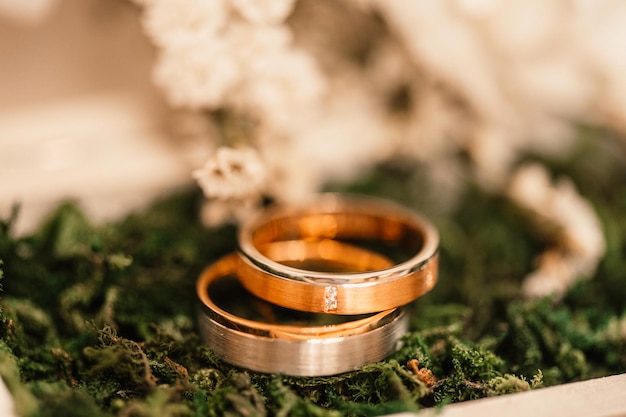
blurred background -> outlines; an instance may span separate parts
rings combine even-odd
[[[428,2],[357,0],[280,0],[270,3],[241,0],[220,0],[199,2],[135,0],[0,0],[0,212],[5,218],[17,202],[21,205],[17,231],[29,231],[53,204],[67,197],[79,200],[94,220],[113,218],[192,181],[192,171],[214,157],[213,164],[229,164],[216,156],[218,147],[251,147],[255,154],[249,161],[234,152],[234,166],[248,167],[259,161],[263,179],[245,192],[232,192],[237,183],[252,182],[244,170],[222,185],[223,176],[203,178],[213,211],[206,216],[208,224],[226,219],[221,213],[248,204],[251,197],[261,195],[288,201],[335,183],[353,183],[381,164],[424,169],[416,186],[429,195],[434,211],[445,213],[453,208],[470,182],[489,192],[509,194],[520,164],[530,155],[566,159],[572,156],[582,128],[600,129],[611,136],[610,146],[623,153],[622,133],[626,124],[626,5],[618,1],[542,1],[449,0],[432,4]]]
[[[191,180],[189,162],[183,154],[181,138],[174,144],[168,128],[169,109],[151,80],[150,74],[155,52],[140,28],[139,11],[131,2],[119,0],[43,0],[18,2],[9,0],[0,2],[0,215],[6,219],[16,203],[21,206],[15,230],[19,234],[31,231],[56,203],[68,198],[79,200],[95,221],[116,218]]]

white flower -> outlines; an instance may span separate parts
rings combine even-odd
[[[237,148],[221,147],[215,153],[205,164],[202,168],[196,170],[192,173],[207,198],[222,200],[246,200],[260,196],[266,185],[267,176],[266,167],[260,159],[256,151],[251,148]]]
[[[205,39],[212,36],[227,23],[229,11],[227,6],[223,0],[141,0],[144,10],[142,21],[144,29],[156,45],[160,47],[174,47],[195,42],[200,39]]]
[[[229,0],[232,6],[242,17],[251,22],[257,24],[275,24],[283,22],[293,10],[295,4],[295,0]]]
[[[592,276],[605,251],[606,245],[600,222],[591,205],[579,195],[570,180],[562,179],[553,185],[545,168],[538,164],[523,166],[515,173],[507,193],[514,202],[531,213],[537,226],[556,243],[556,247],[549,250],[540,258],[538,269],[527,277],[523,289],[527,296],[544,296],[553,293],[561,295],[578,279]]]
[[[540,298],[551,295],[552,296],[561,297],[574,283],[578,277],[577,273],[574,269],[570,258],[559,251],[555,250],[549,250],[541,254],[537,261],[536,269],[526,276],[522,285],[522,291],[525,296],[531,298]]]
[[[237,94],[230,94],[227,104],[241,110],[251,113],[261,121],[283,130],[294,126],[293,119],[294,113],[312,111],[325,91],[325,80],[311,57],[291,45],[292,35],[286,27],[254,26],[243,23],[234,23],[229,29],[227,36],[233,55],[238,63],[242,79]]]
[[[208,38],[193,44],[161,51],[153,73],[155,83],[162,88],[171,104],[178,107],[184,107],[193,109],[204,108],[212,109],[220,107],[240,82],[241,77],[239,64],[229,51],[229,45],[217,38]]]
[[[244,21],[238,20],[231,20],[228,25],[228,29],[220,35],[232,48],[230,52],[241,61],[253,66],[259,65],[263,65],[265,56],[284,49],[289,48],[293,39],[292,34],[287,27],[281,25],[271,26],[254,25]]]
[[[605,18],[614,13],[626,16],[626,7],[612,1],[574,2],[530,0],[492,1],[447,0],[439,2],[375,2],[376,7],[396,33],[426,77],[434,79],[456,95],[469,115],[465,145],[476,159],[482,182],[492,185],[490,179],[501,177],[521,153],[529,150],[541,152],[564,152],[572,135],[571,121],[589,121],[608,120],[604,105],[613,102],[602,97],[622,90],[620,86],[626,86],[622,76],[615,76],[618,72],[623,74],[625,68],[626,26],[615,24],[615,20]],[[613,115],[626,113],[623,106],[614,106]],[[448,111],[455,111],[454,101],[448,101]]]
[[[243,107],[250,109],[261,116],[265,120],[275,126],[286,128],[293,126],[294,112],[301,111],[311,111],[321,98],[326,86],[325,81],[308,55],[292,50],[286,50],[267,55],[263,66],[257,61],[251,65],[248,81],[244,87],[246,96]]]

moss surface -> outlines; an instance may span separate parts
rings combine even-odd
[[[0,222],[0,253],[3,290],[0,315],[0,372],[22,416],[266,416],[335,416],[378,415],[552,385],[626,371],[626,165],[622,154],[590,137],[566,160],[546,161],[554,172],[572,177],[585,197],[591,200],[602,217],[608,242],[608,252],[594,278],[577,284],[561,301],[521,299],[519,292],[520,282],[545,244],[529,227],[523,215],[504,198],[483,193],[469,183],[457,210],[443,215],[428,205],[428,193],[421,188],[419,166],[408,169],[381,167],[348,190],[388,197],[426,213],[436,222],[442,236],[440,280],[434,291],[410,305],[411,324],[402,349],[384,361],[346,374],[321,379],[259,374],[234,368],[224,363],[198,341],[195,318],[195,280],[203,267],[235,248],[235,230],[231,227],[207,231],[198,222],[199,193],[193,190],[166,199],[117,223],[94,227],[74,204],[68,203],[57,208],[35,234],[15,239],[11,232],[12,218]]]

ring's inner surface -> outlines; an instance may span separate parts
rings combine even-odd
[[[320,241],[330,239],[352,245],[378,253],[390,259],[395,263],[401,263],[406,261],[417,254],[424,245],[424,232],[418,223],[392,213],[376,214],[353,211],[332,213],[298,213],[291,215],[280,216],[269,220],[253,231],[251,236],[253,245],[258,249],[270,243],[295,240]],[[298,267],[302,269],[319,271],[318,266]],[[288,262],[276,261],[286,265],[294,266]]]

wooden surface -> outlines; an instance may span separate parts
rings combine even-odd
[[[394,417],[497,417],[503,416],[512,417],[541,417],[556,416],[579,417],[603,417],[626,416],[626,374],[607,377],[518,393],[449,405],[440,409],[428,409],[416,414],[410,413],[395,414]]]

